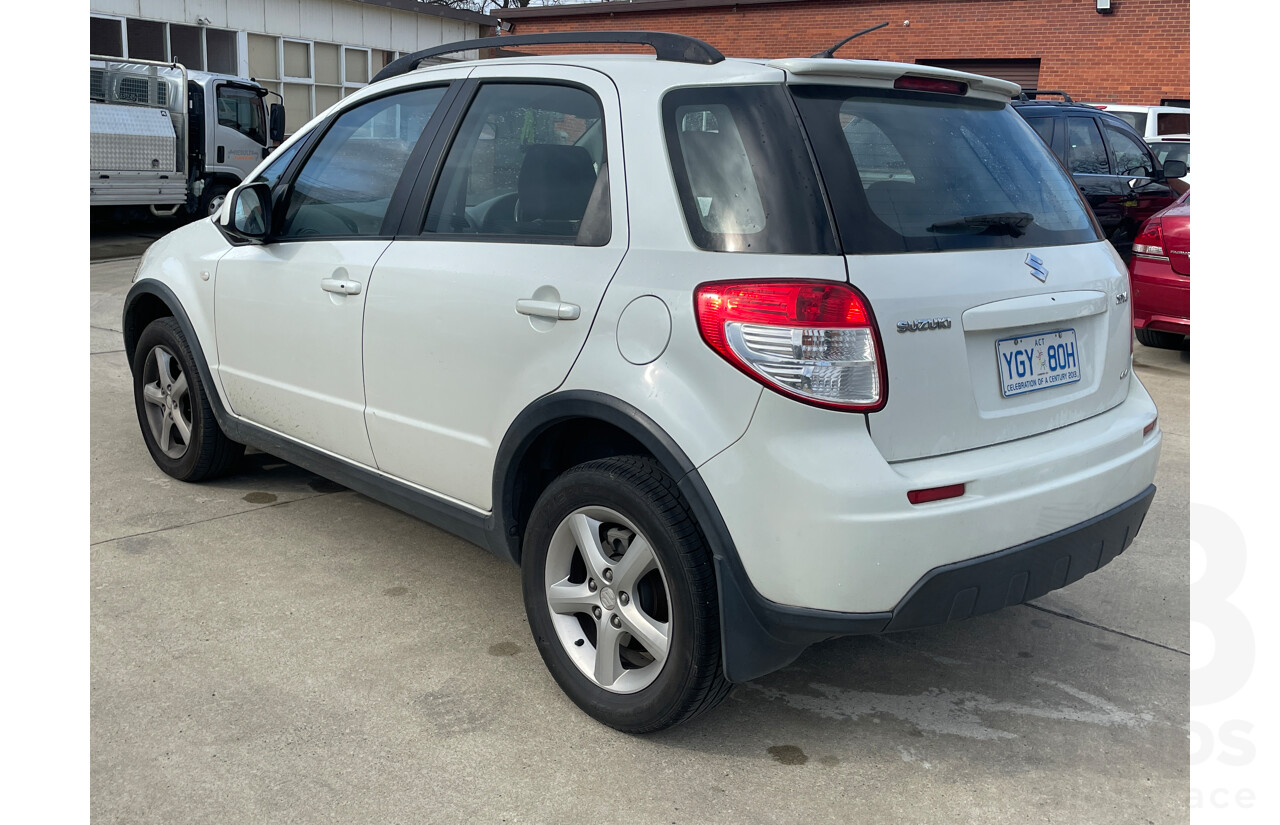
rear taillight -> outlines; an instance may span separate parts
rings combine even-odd
[[[695,304],[700,331],[708,345],[738,369],[778,392],[806,403],[840,410],[869,412],[883,408],[888,390],[883,351],[869,306],[862,295],[848,285],[823,282],[784,280],[706,283],[695,289]]]
[[[1134,242],[1132,248],[1133,254],[1147,257],[1168,260],[1167,253],[1163,243],[1162,222],[1160,218],[1152,218],[1145,223]]]

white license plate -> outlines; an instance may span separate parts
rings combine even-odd
[[[1078,382],[1081,378],[1080,353],[1073,328],[997,340],[997,360],[1003,397],[1010,397],[1034,391]]]

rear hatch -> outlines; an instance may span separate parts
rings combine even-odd
[[[1125,272],[1063,168],[1007,101],[1017,87],[1003,81],[913,65],[822,60],[788,60],[773,64],[786,69],[832,208],[851,283],[869,299],[884,347],[888,384],[887,405],[867,417],[872,439],[891,462],[938,455],[1026,437],[1093,416],[1123,401],[1129,384],[1130,351]]]

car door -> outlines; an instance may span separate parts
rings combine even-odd
[[[1116,177],[1115,188],[1127,190],[1127,196],[1120,201],[1121,214],[1120,227],[1111,239],[1126,259],[1131,250],[1132,242],[1143,223],[1153,214],[1171,204],[1177,195],[1160,172],[1152,152],[1146,143],[1112,123],[1103,121],[1103,130],[1108,146],[1109,161]]]
[[[273,230],[266,243],[234,247],[218,262],[215,287],[215,323],[220,376],[229,406],[236,415],[302,442],[372,467],[374,460],[365,429],[361,339],[366,292],[373,266],[389,245],[409,181],[397,199],[397,189],[420,138],[449,88],[444,83],[397,91],[365,100],[332,118],[301,164],[275,186]]]
[[[385,472],[484,510],[491,507],[492,470],[498,448],[513,419],[531,402],[561,385],[582,348],[605,289],[628,247],[618,94],[604,74],[582,68],[537,66],[526,70],[508,66],[476,68],[460,96],[459,119],[450,139],[433,148],[416,189],[423,199],[419,210],[408,209],[400,233],[377,264],[367,299],[364,329],[366,424],[378,467]]]
[[[1128,187],[1116,188],[1122,182],[1112,174],[1105,143],[1096,118],[1088,116],[1069,116],[1066,120],[1066,165],[1078,187],[1093,211],[1108,238],[1112,237],[1120,226],[1124,215],[1123,201],[1128,197]]]

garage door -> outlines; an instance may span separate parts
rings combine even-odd
[[[946,68],[1004,79],[1018,84],[1024,89],[1037,89],[1040,64],[1039,59],[934,60],[930,59],[920,59],[915,63]]]

